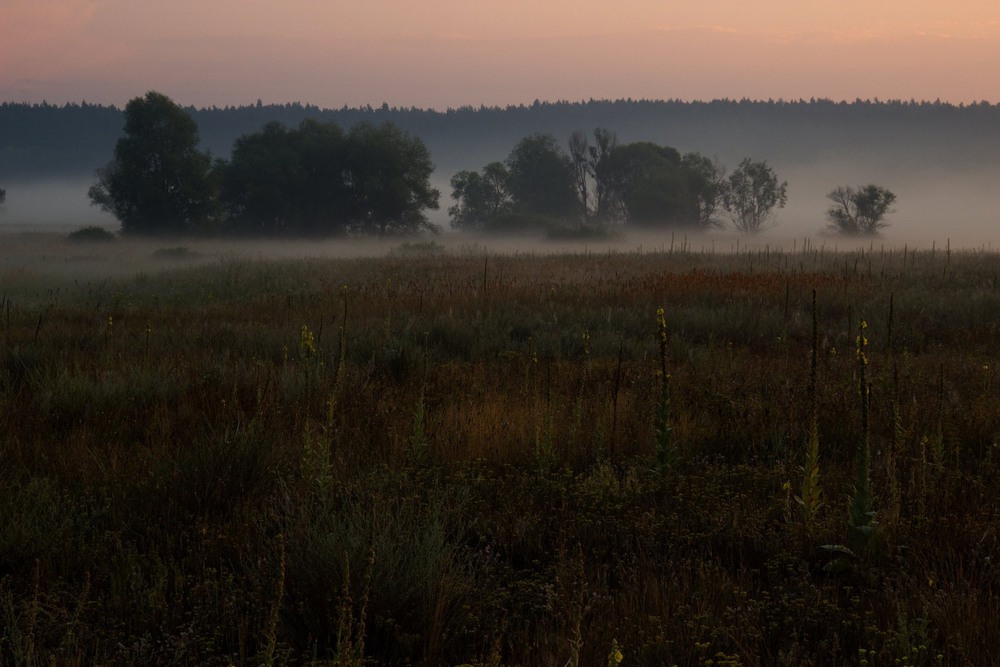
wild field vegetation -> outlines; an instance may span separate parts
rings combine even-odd
[[[0,327],[0,664],[612,665],[983,665],[999,663],[1000,460],[1000,256],[987,252],[764,250],[731,254],[614,252],[543,256],[411,251],[375,259],[221,260],[124,277],[74,278],[4,269]]]

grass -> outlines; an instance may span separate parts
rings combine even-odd
[[[998,363],[1000,308],[997,255],[980,252],[689,252],[525,256],[435,251],[351,259],[211,259],[149,273],[98,275],[5,270],[0,325],[0,664],[67,664],[690,665],[994,664],[1000,662],[996,516],[1000,513]],[[876,509],[878,539],[858,548],[858,517]],[[864,366],[856,351],[860,320],[868,321]]]

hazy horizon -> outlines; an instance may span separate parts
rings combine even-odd
[[[119,105],[154,88],[186,106],[239,105],[266,102],[301,101],[327,108],[386,104],[436,109],[563,100],[610,99],[918,99],[964,103],[1000,100],[994,74],[1000,58],[1000,6],[981,0],[918,3],[889,0],[875,4],[854,0],[828,6],[784,0],[748,4],[734,0],[664,2],[639,0],[610,4],[591,0],[538,2],[485,0],[472,6],[453,0],[429,0],[419,3],[373,0],[365,4],[292,0],[279,6],[260,0],[218,0],[212,3],[111,0],[12,0],[0,5],[0,99],[18,102],[90,102]]]
[[[938,100],[951,104],[1000,103],[995,73],[1000,60],[1000,4],[986,0],[846,2],[825,5],[794,0],[676,0],[574,1],[483,0],[473,4],[450,0],[372,0],[365,2],[294,0],[278,4],[261,0],[147,0],[8,0],[0,5],[0,101],[60,104],[86,102],[123,107],[129,100],[155,89],[181,105],[202,108],[300,102],[328,109],[389,106],[441,110],[483,105],[491,107],[559,101],[612,100]],[[899,167],[853,154],[850,161],[783,162],[756,148],[745,155],[769,161],[789,184],[789,204],[772,234],[819,236],[824,229],[825,193],[835,186],[876,182],[899,195],[885,239],[966,237],[973,244],[1000,242],[994,213],[1000,206],[993,184],[1000,172],[983,161],[974,173],[954,174],[901,156]],[[70,182],[0,183],[9,192],[0,225],[115,224],[112,219],[87,203],[85,178]],[[450,169],[482,167],[472,150],[433,176],[443,196],[433,220],[447,229]],[[683,149],[723,154],[731,169],[744,155],[731,155],[736,146],[686,145],[687,136],[644,137]],[[508,146],[489,159],[504,159]],[[614,127],[624,139],[631,128]]]
[[[690,244],[717,245],[719,250],[736,243],[775,248],[791,247],[807,239],[830,248],[849,248],[874,244],[889,247],[944,247],[949,241],[954,249],[1000,249],[1000,223],[995,191],[991,187],[1000,174],[984,174],[978,178],[938,176],[936,181],[913,181],[891,185],[899,199],[882,235],[873,239],[835,236],[828,231],[824,213],[829,203],[825,196],[838,166],[824,163],[811,169],[802,168],[778,174],[789,181],[789,204],[777,212],[775,224],[754,236],[738,234],[723,215],[723,227],[703,233],[680,229],[646,230],[623,228],[620,237],[610,241],[595,241],[588,243],[592,248],[646,244],[651,247],[670,243],[671,237],[678,246],[687,239]],[[77,178],[6,184],[7,202],[0,209],[0,233],[35,231],[67,231],[94,224],[115,231],[121,226],[115,218],[90,204],[86,193],[93,180]],[[478,235],[452,230],[446,210],[451,203],[450,190],[438,175],[433,182],[441,190],[440,209],[428,212],[430,220],[439,225],[442,235],[425,238],[455,244],[482,242],[487,245],[524,250],[561,247],[538,236],[516,236],[510,242],[501,235]],[[384,239],[380,244],[388,248],[406,241],[405,237]],[[362,239],[330,241],[349,245],[363,243]],[[287,243],[279,239],[261,241],[263,245]],[[954,202],[962,202],[962,210],[956,214]],[[574,243],[569,247],[586,246],[586,242]]]

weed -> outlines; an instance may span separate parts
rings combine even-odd
[[[682,252],[588,252],[582,255],[420,254],[362,259],[240,260],[101,275],[93,264],[73,277],[7,270],[0,310],[0,664],[166,664],[524,665],[622,665],[723,664],[828,665],[869,664],[999,664],[1000,606],[995,595],[1000,480],[996,468],[1000,416],[985,363],[995,368],[1000,306],[993,253],[858,252],[754,250],[702,254]],[[855,315],[870,304],[891,304],[892,316],[875,358]],[[849,498],[846,512],[827,512],[832,496]],[[649,327],[656,304],[669,304],[669,337],[664,313]]]

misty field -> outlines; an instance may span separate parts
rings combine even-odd
[[[371,665],[984,665],[1000,663],[1000,474],[1000,255],[988,252],[867,248],[837,253],[814,247],[705,253],[688,248],[548,254],[499,253],[412,243],[376,257],[300,259],[213,255],[194,247],[137,246],[128,260],[98,246],[48,247],[39,240],[30,263],[6,259],[0,269],[0,664]]]

